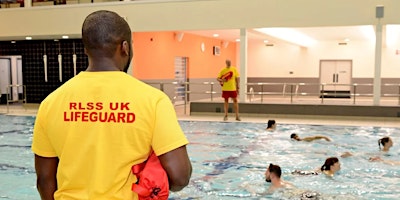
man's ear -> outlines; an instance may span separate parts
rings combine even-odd
[[[121,51],[124,55],[129,56],[129,47],[130,49],[129,44],[128,42],[124,40],[122,43],[121,48],[122,48]]]

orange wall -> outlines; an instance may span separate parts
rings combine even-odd
[[[201,78],[216,78],[219,72],[225,65],[225,59],[231,59],[232,65],[236,66],[236,42],[229,42],[228,48],[224,48],[221,39],[204,37],[186,33],[184,35],[180,42],[175,38],[175,32],[135,32],[133,35],[133,41],[134,55],[132,63],[133,63],[133,75],[137,78],[142,80],[161,79],[174,79],[175,75],[174,60],[176,56],[189,57],[188,78],[190,79]],[[213,46],[221,46],[221,55],[217,56],[213,55]],[[200,46],[203,41],[205,45],[205,51],[202,53]]]

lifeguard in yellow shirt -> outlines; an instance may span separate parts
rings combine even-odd
[[[234,106],[234,109],[237,121],[241,121],[240,117],[239,116],[239,109],[237,97],[239,90],[239,74],[236,69],[236,68],[231,66],[231,61],[227,59],[225,62],[226,63],[226,67],[221,70],[219,74],[217,79],[220,83],[222,88],[222,96],[224,99],[224,121],[228,120],[228,118],[229,98],[232,98]]]
[[[133,55],[132,42],[132,32],[128,24],[124,19],[114,12],[101,10],[91,13],[85,20],[82,27],[82,39],[89,62],[87,69],[69,80],[45,98],[40,105],[36,118],[33,134],[32,149],[35,155],[35,167],[37,178],[37,187],[42,200],[137,200],[139,192],[132,191],[133,184],[138,182],[137,176],[131,171],[132,167],[147,160],[153,151],[168,176],[169,190],[165,191],[179,191],[188,185],[192,169],[186,148],[188,141],[180,127],[172,104],[168,96],[161,91],[146,84],[126,73]]]

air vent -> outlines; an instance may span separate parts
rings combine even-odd
[[[345,42],[339,42],[338,45],[347,45],[347,43]]]

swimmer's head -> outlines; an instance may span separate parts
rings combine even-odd
[[[322,164],[321,171],[331,171],[335,172],[340,170],[340,166],[339,159],[336,157],[329,157],[331,158],[327,158],[324,164],[323,166]]]
[[[276,177],[280,178],[281,176],[281,169],[279,165],[275,165],[271,163],[267,169],[265,173],[265,178],[266,182],[271,182],[271,174],[274,177]]]
[[[299,136],[295,133],[292,133],[290,137],[290,138],[295,140],[300,141],[300,140]]]
[[[267,129],[274,129],[276,125],[276,121],[274,120],[268,120],[267,127]]]
[[[390,137],[386,136],[387,137],[384,137],[378,140],[378,144],[380,149],[381,149],[381,144],[384,149],[385,150],[389,150],[390,147],[392,147],[393,143],[392,139]]]

